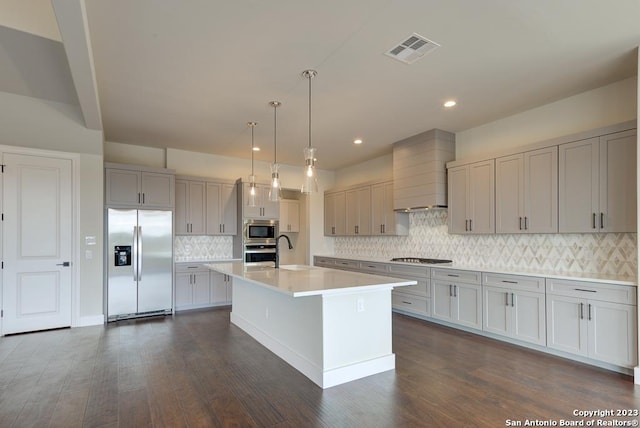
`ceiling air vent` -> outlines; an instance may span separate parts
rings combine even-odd
[[[411,64],[422,57],[427,53],[439,47],[440,45],[417,34],[418,33],[414,33],[384,54],[402,62],[407,64]]]

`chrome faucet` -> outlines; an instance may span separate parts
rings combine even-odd
[[[279,268],[279,242],[280,238],[284,238],[286,239],[288,243],[288,247],[290,250],[294,248],[288,236],[283,234],[280,234],[276,239],[276,249],[275,264],[275,268]]]

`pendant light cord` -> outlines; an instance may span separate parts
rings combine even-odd
[[[251,161],[252,171],[252,175],[254,175],[254,134],[254,130],[255,124],[252,124],[251,127],[251,134],[252,146]]]
[[[277,140],[276,136],[277,128],[277,109],[278,105],[274,103],[274,153],[274,164],[277,163]]]
[[[312,126],[311,122],[312,114],[312,105],[311,98],[312,94],[311,89],[311,81],[313,76],[310,72],[308,77],[309,83],[309,104],[308,108],[309,116],[309,128],[308,132],[309,146],[310,149],[312,145],[311,142],[311,137],[312,133],[311,132]]]

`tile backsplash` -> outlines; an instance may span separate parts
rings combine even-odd
[[[636,277],[637,273],[637,233],[565,234],[530,234],[448,235],[447,210],[433,210],[410,213],[410,232],[409,236],[387,237],[335,237],[335,256],[371,257],[385,259],[407,256],[449,259],[480,268],[503,268],[554,271],[565,273],[596,273],[608,275]]]
[[[176,236],[174,239],[174,260],[177,262],[185,261],[208,260],[228,259],[232,257],[233,247],[233,237],[229,236]]]

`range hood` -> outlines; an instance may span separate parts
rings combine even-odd
[[[393,144],[393,199],[394,211],[409,211],[425,209],[447,208],[447,190],[446,163],[455,159],[455,134],[437,129],[433,129],[397,142]]]

